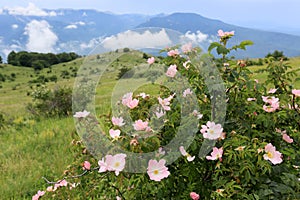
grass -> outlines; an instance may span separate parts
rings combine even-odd
[[[13,81],[5,81],[0,89],[0,112],[4,113],[14,121],[12,126],[4,130],[0,130],[0,189],[1,199],[31,199],[32,195],[42,188],[43,182],[42,175],[52,180],[57,180],[69,164],[73,161],[74,157],[71,144],[72,138],[72,134],[76,131],[72,117],[60,119],[42,119],[39,121],[29,121],[30,116],[26,111],[25,107],[27,103],[31,102],[31,97],[27,95],[36,85],[28,81],[35,79],[41,75],[47,76],[54,75],[58,77],[57,83],[53,82],[46,83],[49,88],[53,88],[59,86],[68,86],[72,87],[74,82],[74,77],[64,78],[60,76],[65,71],[71,72],[74,68],[86,67],[89,68],[89,65],[83,66],[84,58],[81,58],[74,61],[53,66],[50,74],[48,69],[43,69],[37,74],[33,69],[8,65],[3,65],[0,68],[0,73],[10,77],[13,72],[17,78]],[[137,87],[135,93],[144,92],[157,95],[158,85],[144,84],[145,79],[127,80],[116,81],[118,70],[122,67],[132,67],[141,63],[145,63],[141,53],[132,51],[131,55],[125,55],[118,58],[118,61],[114,60],[102,76],[96,91],[96,97],[95,101],[97,114],[99,115],[108,113],[111,106],[111,94],[117,82],[127,90],[119,90],[117,95],[123,95],[132,88]],[[288,62],[294,68],[300,68],[300,57],[296,58],[291,58]],[[261,83],[265,80],[266,74],[262,74],[255,73],[253,78],[257,78]],[[254,72],[266,66],[251,66],[250,70]],[[91,57],[92,62],[101,62],[101,58]],[[103,56],[109,59],[112,59],[118,56],[112,54]],[[294,85],[300,90],[300,82],[298,81]]]
[[[267,79],[267,74],[265,73],[257,73],[258,70],[266,68],[267,64],[265,64],[261,66],[250,66],[249,68],[254,74],[253,78],[258,80],[261,84],[262,83]],[[292,57],[294,58],[289,58],[288,62],[287,60],[286,62],[288,65],[292,67],[292,69],[300,69],[300,57]],[[300,81],[296,81],[291,84],[293,84],[295,88],[299,89],[300,87]],[[294,78],[300,77],[300,72],[298,72],[297,77]]]
[[[41,187],[44,182],[42,179],[43,176],[56,180],[62,173],[69,164],[73,161],[74,157],[71,144],[72,139],[71,134],[75,132],[72,118],[65,118],[63,119],[49,119],[36,122],[30,122],[34,124],[25,126],[23,125],[11,127],[11,128],[0,134],[0,178],[0,191],[1,195],[0,199],[30,199]]]

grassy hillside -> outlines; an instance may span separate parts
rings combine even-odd
[[[0,73],[15,80],[7,80],[0,84],[0,112],[5,114],[5,118],[12,118],[12,126],[0,131],[0,192],[2,199],[31,199],[31,197],[40,187],[43,182],[42,176],[45,176],[53,180],[57,180],[64,170],[72,161],[75,155],[72,150],[71,142],[73,138],[75,130],[73,118],[69,117],[61,119],[45,119],[35,120],[31,118],[25,107],[33,99],[28,95],[39,83],[32,83],[32,81],[37,79],[42,76],[48,78],[55,75],[58,80],[45,83],[50,88],[61,86],[73,87],[75,72],[83,65],[84,57],[71,62],[52,66],[51,69],[44,69],[37,73],[32,68],[17,67],[3,64],[0,68]],[[108,69],[103,74],[96,90],[96,109],[99,115],[108,113],[110,108],[110,100],[111,96],[110,92],[118,81],[116,79],[121,68],[130,68],[135,66],[139,63],[146,63],[142,53],[138,52],[131,52],[131,54],[122,56],[112,62]],[[149,84],[138,88],[139,91],[145,91],[151,94],[157,92],[157,87]],[[131,83],[125,79],[118,83],[131,87],[138,85],[144,81],[143,79],[137,79]],[[294,68],[300,68],[300,57],[296,58],[291,58],[288,62]],[[257,73],[253,76],[263,83],[267,74]],[[266,67],[265,66],[251,66],[250,69],[255,72],[256,70]],[[96,62],[101,62],[101,58],[95,56],[90,59]],[[298,81],[294,85],[300,90],[300,82]],[[107,58],[116,57],[116,55],[103,55]]]

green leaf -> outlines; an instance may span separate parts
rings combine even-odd
[[[241,50],[242,49],[245,50],[247,45],[248,46],[255,44],[253,42],[249,40],[244,40],[246,41],[242,41],[239,46]]]
[[[211,43],[208,49],[209,54],[210,53],[212,49],[217,48],[215,47],[223,46],[221,44],[217,42],[212,42],[214,43]]]
[[[223,46],[218,46],[217,49],[217,53],[220,54],[227,54],[231,51],[230,50]]]

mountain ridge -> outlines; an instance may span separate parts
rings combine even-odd
[[[290,34],[267,31],[243,27],[226,23],[220,20],[207,18],[197,13],[189,13],[177,12],[169,14],[146,15],[140,14],[116,14],[89,9],[45,9],[44,12],[49,14],[44,16],[35,16],[13,15],[7,11],[3,11],[0,15],[0,20],[2,23],[0,31],[0,46],[2,50],[0,54],[4,59],[11,50],[19,51],[23,50],[32,51],[51,51],[55,52],[72,51],[82,55],[86,55],[106,38],[128,30],[132,30],[137,28],[158,27],[170,29],[180,32],[183,34],[189,34],[198,37],[202,47],[206,48],[210,41],[218,41],[217,32],[220,28],[226,31],[235,31],[235,37],[232,38],[230,45],[245,40],[252,40],[255,44],[248,48],[246,52],[240,52],[234,56],[251,58],[256,57],[262,57],[275,50],[283,51],[288,56],[300,56],[300,36]]]

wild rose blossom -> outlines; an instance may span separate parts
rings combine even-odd
[[[101,158],[103,159],[98,161],[98,165],[100,166],[99,170],[100,174],[101,172],[110,171],[114,171],[116,176],[118,176],[121,171],[125,168],[125,162],[126,154],[117,154],[113,156],[111,155],[106,155],[104,160],[104,158]]]
[[[234,31],[226,32],[225,32],[222,30],[218,30],[218,36],[220,37],[233,36],[234,35]]]
[[[208,121],[206,125],[202,125],[201,127],[203,128],[199,131],[203,134],[203,137],[207,139],[214,140],[220,138],[222,135],[223,129],[221,125],[222,124],[215,124],[215,122],[212,122]]]
[[[278,89],[271,89],[267,92],[270,94],[274,94],[277,90]]]
[[[126,94],[122,97],[122,104],[130,108],[131,109],[135,108],[138,104],[139,102],[139,100],[137,99],[133,99],[132,97],[133,93],[131,92]]]
[[[127,94],[123,95],[122,99],[122,103],[124,106],[128,106],[127,105],[131,100],[132,102],[132,97],[133,93],[132,92],[128,92],[130,93],[125,93]]]
[[[203,114],[202,114],[196,110],[193,110],[192,114],[194,114],[192,115],[198,118],[196,119],[202,119],[203,118]]]
[[[200,199],[200,195],[194,192],[192,192],[191,191],[190,196],[192,199],[193,200],[199,200]]]
[[[263,155],[264,159],[267,160],[268,160],[275,165],[278,164],[279,164],[283,161],[281,157],[283,155],[278,151],[276,151],[276,147],[274,146],[270,143],[269,143],[265,146],[265,150],[266,154]]]
[[[188,158],[186,159],[190,162],[194,160],[195,158],[195,156],[192,157],[189,153],[186,152],[183,146],[180,146],[179,149],[182,155]]]
[[[151,95],[144,93],[140,93],[138,96],[143,98],[144,99],[149,97]]]
[[[35,194],[32,198],[32,200],[37,200],[46,193],[44,192],[46,191],[40,191],[40,190],[36,193],[38,194]]]
[[[170,66],[167,70],[166,74],[167,76],[172,78],[175,77],[177,71],[177,67],[174,63],[174,65],[170,65]]]
[[[188,70],[190,66],[191,61],[189,60],[183,63],[183,67]]]
[[[121,127],[121,126],[125,125],[124,120],[122,117],[112,117],[112,121],[113,125]]]
[[[134,99],[128,103],[127,106],[128,107],[131,109],[132,109],[138,106],[139,100],[138,99]]]
[[[118,130],[110,129],[109,132],[110,136],[114,139],[118,139],[120,135],[121,131],[117,129]]]
[[[300,97],[300,88],[299,90],[295,89],[293,89],[292,92],[292,94],[296,96],[296,97]]]
[[[84,161],[83,166],[84,169],[86,170],[90,170],[91,166],[90,162],[86,161]]]
[[[219,148],[215,147],[213,147],[213,152],[212,150],[211,156],[206,156],[206,159],[209,160],[215,160],[220,159],[218,160],[222,161],[223,149],[223,147]]]
[[[155,58],[153,57],[149,58],[147,60],[148,65],[149,64],[153,64],[155,62]]]
[[[247,98],[247,101],[255,101],[257,99],[255,98]]]
[[[287,134],[285,133],[283,134],[282,135],[282,139],[288,143],[293,143],[293,139]]]
[[[166,160],[162,159],[158,161],[154,160],[149,160],[148,164],[147,173],[149,176],[151,180],[157,181],[161,181],[161,179],[167,178],[170,174],[167,167],[165,166],[166,162]]]
[[[186,88],[188,89],[184,90],[183,95],[183,97],[187,97],[187,95],[189,95],[193,94],[193,93],[190,88]]]
[[[158,119],[165,115],[166,114],[164,110],[161,110],[157,109],[157,112],[156,110],[155,114]]]
[[[163,98],[158,97],[159,104],[162,106],[165,111],[167,111],[171,110],[170,106],[170,102],[173,98],[174,95],[172,95],[167,98],[161,99]]]
[[[73,116],[73,117],[78,118],[84,118],[86,117],[91,113],[85,110],[82,112],[76,112]]]
[[[187,53],[192,51],[192,43],[190,42],[181,46],[181,49],[183,53]]]
[[[279,99],[274,97],[262,96],[263,101],[268,104],[270,105],[265,105],[263,106],[263,110],[265,110],[267,112],[273,112],[277,110],[278,108],[279,110]]]
[[[171,50],[166,54],[171,57],[175,57],[179,55],[179,53],[178,49],[174,49],[176,50]]]
[[[148,121],[145,121],[145,122],[139,119],[140,120],[135,121],[135,124],[134,122],[133,126],[136,131],[143,131],[147,129],[148,127]]]

